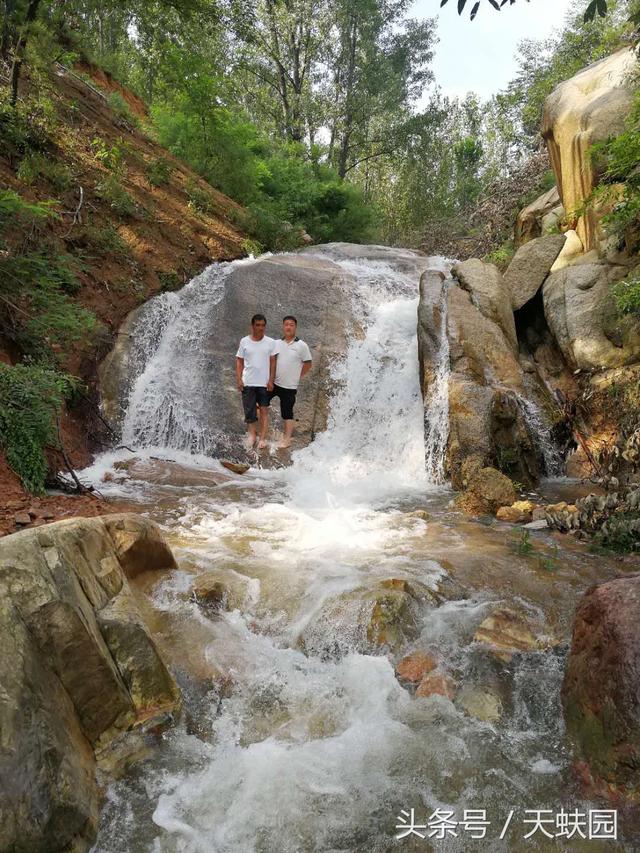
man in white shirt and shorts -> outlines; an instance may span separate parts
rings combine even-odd
[[[266,443],[270,395],[274,390],[274,381],[276,369],[276,340],[265,335],[267,321],[263,314],[256,314],[251,318],[252,333],[242,338],[236,355],[236,377],[238,389],[241,391],[245,421],[247,425],[247,445],[250,450],[255,444],[259,424],[259,449],[265,449]]]
[[[301,379],[308,373],[312,366],[312,360],[310,350],[307,344],[296,336],[297,322],[295,316],[289,315],[283,319],[283,338],[275,343],[275,354],[277,358],[274,385],[269,395],[269,401],[277,396],[280,400],[281,415],[284,423],[284,431],[282,440],[278,446],[281,450],[290,447],[294,428],[294,406],[298,387]]]

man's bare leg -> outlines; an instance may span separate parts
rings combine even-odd
[[[266,438],[268,429],[268,414],[269,412],[268,407],[262,406],[258,410],[259,420],[259,437],[258,449],[265,449],[267,446]]]
[[[257,435],[257,425],[254,421],[254,423],[248,423],[247,427],[246,446],[248,450],[252,449],[256,443]]]
[[[291,446],[293,433],[294,429],[294,420],[292,419],[282,421],[284,425],[283,433],[283,437],[281,441],[278,446],[279,449],[285,449]]]

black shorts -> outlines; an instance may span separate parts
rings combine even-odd
[[[280,404],[281,416],[283,420],[293,420],[294,416],[294,407],[297,391],[296,389],[288,389],[275,385],[274,390],[270,393],[269,398],[270,400],[277,396],[280,400]]]
[[[244,386],[242,393],[242,399],[245,418],[245,423],[255,423],[258,421],[257,412],[257,405],[264,407],[269,407],[271,396],[266,387]]]

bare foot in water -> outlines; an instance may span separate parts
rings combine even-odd
[[[254,435],[248,434],[245,439],[245,447],[247,451],[252,450],[255,444],[256,440],[256,436]]]
[[[267,448],[267,442],[265,439],[261,439],[258,444],[258,450],[262,450]]]
[[[278,445],[278,449],[288,449],[291,445],[291,439],[288,439],[284,438],[286,439],[282,439]]]

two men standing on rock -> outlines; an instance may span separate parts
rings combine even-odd
[[[291,444],[294,427],[294,406],[299,382],[312,367],[312,359],[308,345],[296,336],[297,319],[289,314],[283,320],[283,338],[277,341],[265,335],[267,321],[263,314],[255,314],[251,320],[251,334],[242,338],[236,356],[236,376],[238,388],[241,392],[245,419],[247,426],[247,444],[251,449],[258,439],[258,449],[264,449],[267,445],[268,416],[270,401],[279,396],[281,413],[284,424],[283,438],[278,446],[279,450],[288,448]]]

